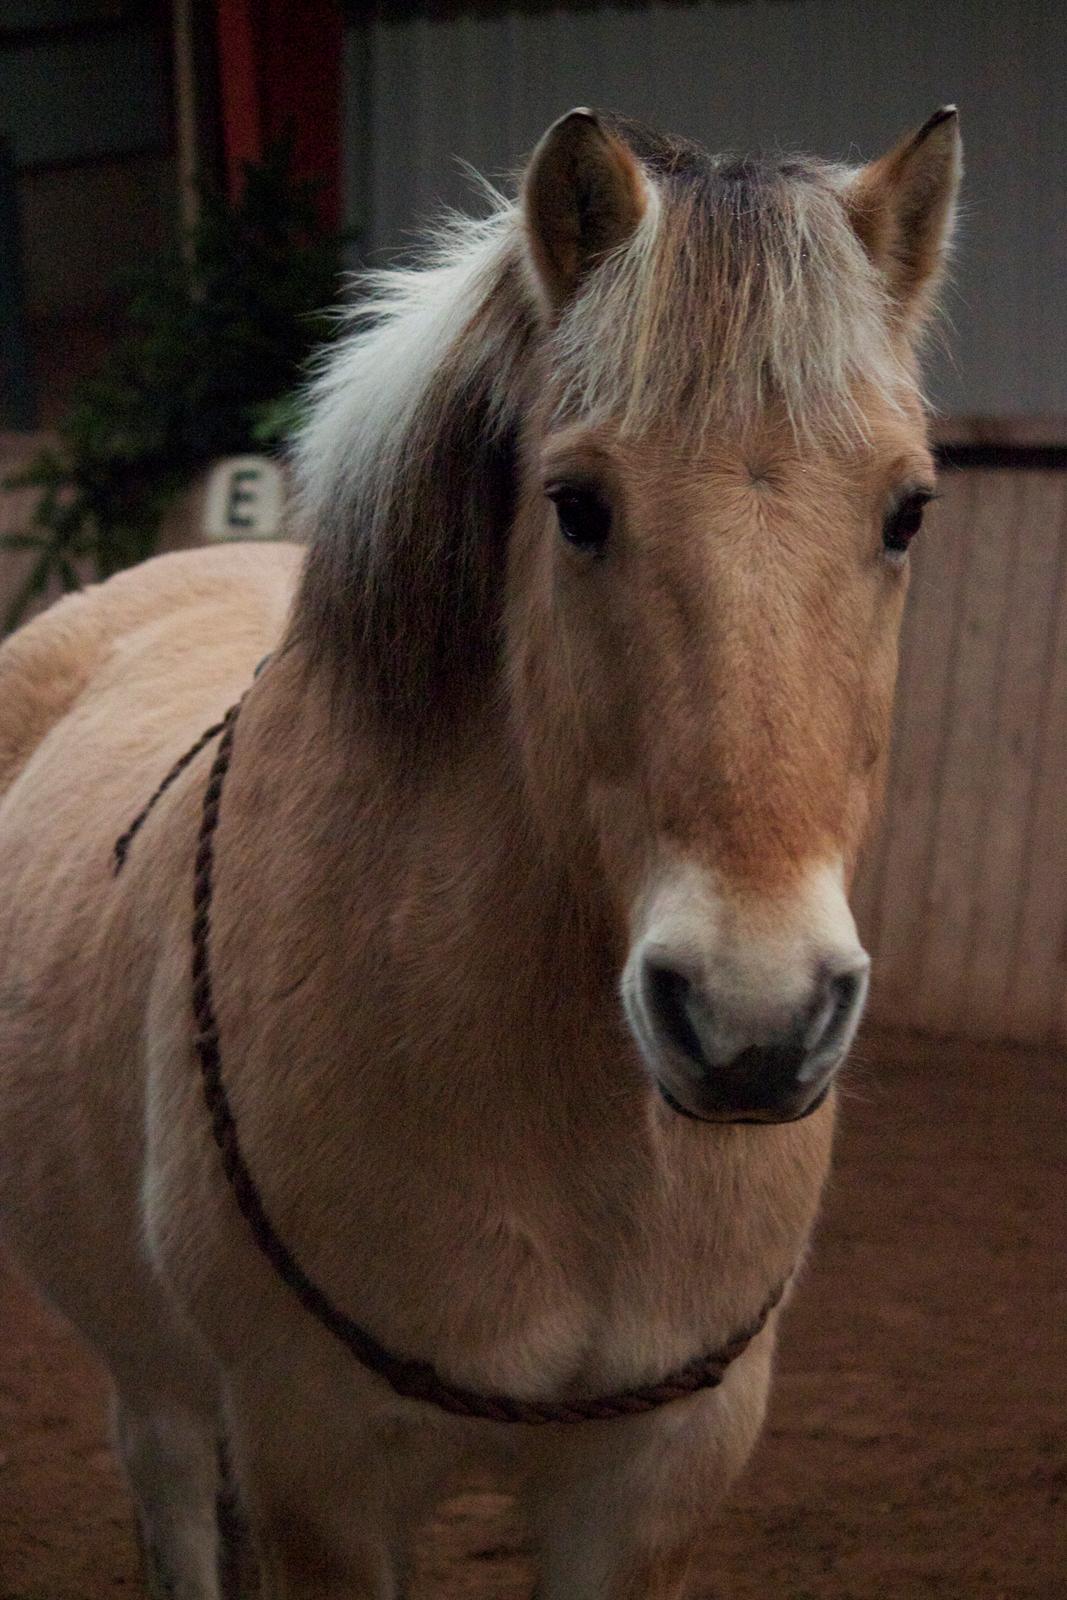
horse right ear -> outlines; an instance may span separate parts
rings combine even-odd
[[[845,195],[846,209],[856,232],[873,263],[882,273],[899,316],[908,332],[921,324],[940,283],[952,237],[961,170],[961,148],[956,107],[951,105],[940,108],[926,123],[885,156],[857,172]]]
[[[551,315],[559,312],[573,298],[586,274],[611,251],[626,243],[640,223],[649,201],[648,184],[635,157],[593,111],[579,107],[555,122],[542,138],[531,159],[523,185],[525,227],[533,273],[543,301]]]

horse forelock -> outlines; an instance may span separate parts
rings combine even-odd
[[[348,331],[326,357],[310,388],[310,415],[294,449],[299,499],[312,539],[293,630],[343,685],[349,680],[395,723],[412,729],[437,724],[491,668],[498,636],[500,572],[516,494],[516,443],[526,409],[544,399],[530,379],[534,360],[557,419],[605,424],[635,438],[650,430],[693,448],[715,428],[756,426],[771,405],[783,412],[798,436],[863,434],[865,417],[857,395],[873,390],[896,407],[915,400],[915,376],[895,345],[885,294],[840,202],[848,170],[809,160],[712,157],[691,145],[615,120],[646,172],[651,202],[634,236],[595,270],[552,328],[544,328],[525,255],[521,208],[497,194],[486,218],[453,217],[431,236],[422,264],[371,274]]]
[[[608,420],[629,436],[668,429],[681,444],[695,445],[713,429],[757,427],[771,406],[782,412],[799,440],[830,436],[843,440],[866,434],[862,395],[873,392],[897,409],[916,398],[915,371],[895,340],[885,287],[848,220],[841,198],[852,171],[808,158],[709,157],[693,145],[664,139],[623,122],[618,126],[643,159],[653,200],[634,238],[595,272],[556,330],[552,351],[561,414]]]

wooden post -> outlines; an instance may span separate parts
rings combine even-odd
[[[183,239],[188,249],[191,245],[191,232],[199,219],[204,188],[217,189],[224,181],[218,50],[218,0],[171,0],[171,33],[173,52],[174,115],[179,211]]]

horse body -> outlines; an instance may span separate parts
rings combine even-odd
[[[99,893],[113,846],[113,818],[136,812],[186,731],[198,729],[218,696],[244,687],[263,639],[274,639],[284,618],[297,551],[277,550],[268,569],[262,552],[220,552],[160,562],[61,603],[9,642],[0,661],[6,744],[0,810],[4,835],[2,955],[5,1086],[2,1120],[6,1150],[21,1150],[28,1172],[6,1161],[4,1196],[14,1248],[22,1235],[38,1239],[51,1293],[63,1304],[70,1281],[99,1294],[105,1326],[115,1299],[110,1283],[118,1261],[128,1268],[145,1262],[141,1214],[146,1096],[143,1051],[146,1003],[164,924],[160,906],[116,881],[109,896]],[[182,897],[181,868],[167,851],[167,862],[156,859],[152,885],[162,889],[173,865],[172,897]],[[79,1214],[98,1240],[95,1250],[69,1224]],[[86,1193],[100,1196],[99,1212],[85,1213]]]
[[[264,1173],[283,1233],[298,1242],[331,1292],[397,1348],[430,1355],[460,1383],[524,1397],[610,1392],[663,1372],[724,1341],[794,1266],[814,1214],[830,1137],[829,1117],[774,1131],[788,1175],[767,1210],[766,1177],[736,1148],[701,1149],[701,1130],[654,1113],[638,1074],[620,1084],[619,1053],[633,1050],[594,976],[605,956],[583,949],[584,928],[561,942],[571,885],[556,883],[560,913],[545,920],[546,871],[484,739],[471,740],[472,771],[440,779],[417,803],[374,757],[308,714],[299,663],[285,655],[258,682],[241,717],[241,757],[227,792],[214,946],[229,1079],[253,1165]],[[55,610],[18,639],[25,657],[61,622],[74,654],[80,632],[92,666],[73,704],[5,795],[5,971],[3,1147],[25,1155],[4,1167],[5,1234],[15,1253],[104,1355],[123,1390],[168,1414],[193,1414],[213,1444],[221,1365],[235,1382],[275,1370],[279,1406],[302,1384],[330,1394],[328,1408],[397,1428],[406,1410],[336,1351],[255,1253],[217,1165],[191,1050],[188,956],[191,863],[207,757],[195,762],[151,814],[120,876],[111,878],[113,841],[186,739],[247,685],[255,662],[277,643],[295,552],[274,547],[213,556],[209,604],[197,590],[203,556],[168,556],[123,580],[138,591],[130,632],[114,634],[91,613],[118,598],[116,582]],[[762,1411],[765,1356],[754,1352],[755,1380],[729,1379],[752,1432]],[[456,1424],[431,1455],[448,1461],[471,1446]],[[14,661],[4,683],[15,704],[31,672]],[[479,1441],[493,1458],[514,1456],[518,1440]],[[537,1034],[527,1022],[545,992],[555,1000]],[[532,1472],[547,1450],[531,1443]]]
[[[855,1024],[866,970],[842,896],[882,763],[903,586],[854,556],[855,527],[897,482],[928,470],[918,409],[848,379],[878,442],[860,454],[828,435],[801,448],[780,393],[754,430],[735,421],[694,455],[652,422],[623,451],[605,422],[582,420],[604,370],[585,372],[586,401],[556,393],[535,343],[529,273],[551,324],[591,313],[573,279],[588,272],[593,292],[668,190],[650,188],[664,155],[582,117],[550,132],[527,181],[528,264],[510,222],[465,267],[477,300],[452,304],[412,350],[450,362],[380,401],[392,424],[359,449],[375,488],[362,574],[344,573],[338,504],[358,493],[329,413],[359,377],[337,365],[304,443],[305,465],[337,456],[305,575],[293,546],[169,556],[53,609],[0,653],[0,896],[0,1217],[16,1257],[101,1351],[117,1382],[119,1440],[137,1496],[152,1592],[216,1600],[215,1449],[220,1428],[230,1434],[270,1596],[399,1595],[411,1528],[446,1475],[473,1453],[518,1476],[540,1541],[546,1600],[680,1596],[707,1540],[706,1513],[750,1451],[765,1407],[774,1319],[713,1391],[633,1421],[543,1431],[457,1421],[389,1394],[310,1318],[254,1248],[212,1144],[193,1053],[189,969],[191,878],[206,752],[162,796],[114,877],[112,844],[183,749],[244,690],[260,657],[275,652],[243,703],[218,831],[210,945],[225,1076],[245,1152],[277,1227],[319,1283],[389,1348],[427,1360],[466,1387],[534,1399],[613,1392],[655,1378],[736,1334],[801,1260],[827,1168],[834,1115],[828,1078]],[[599,539],[610,498],[618,569],[595,590],[587,540],[547,538],[541,486]],[[840,532],[789,568],[792,541],[828,511]],[[451,555],[435,543],[462,523],[487,539]],[[567,213],[566,172],[589,165],[589,193]],[[862,218],[879,215],[869,168]],[[483,523],[509,531],[505,560]],[[810,659],[816,620],[829,661]]]

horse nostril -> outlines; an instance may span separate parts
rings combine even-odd
[[[698,1034],[690,1018],[688,1004],[692,991],[691,982],[683,974],[671,968],[648,960],[645,969],[645,986],[647,1003],[668,1040],[694,1063],[702,1068],[707,1066],[706,1056]]]
[[[644,956],[640,982],[641,1008],[652,1070],[668,1105],[713,1120],[785,1121],[802,1116],[823,1102],[830,1078],[851,1041],[866,994],[868,961],[865,955],[844,971],[836,971],[828,964],[819,971],[802,1002],[791,1007],[779,998],[777,1010],[760,995],[745,997],[749,1004],[730,1003],[730,987],[710,995],[697,977],[691,977],[662,957]]]
[[[805,1041],[810,1058],[817,1062],[823,1062],[842,1049],[848,1041],[856,1024],[865,999],[868,980],[868,962],[836,975],[825,981],[820,1001],[814,1011]]]

